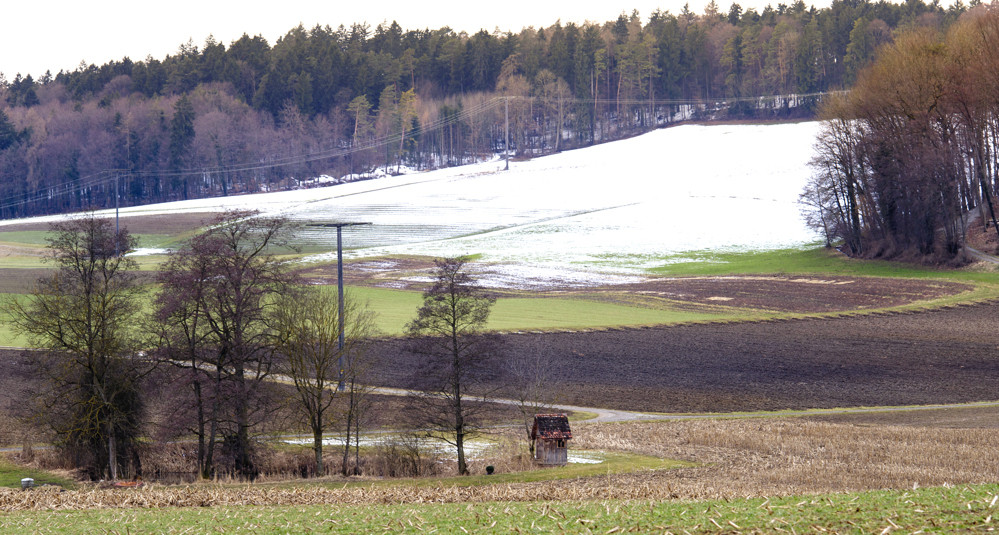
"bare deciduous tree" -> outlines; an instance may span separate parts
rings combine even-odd
[[[999,16],[994,11],[980,10],[956,23],[946,34],[927,28],[914,28],[896,35],[894,41],[881,48],[874,63],[857,74],[857,82],[846,98],[827,98],[822,111],[823,125],[812,164],[817,173],[805,196],[819,218],[812,218],[836,239],[842,239],[847,252],[862,256],[916,258],[932,262],[961,260],[968,213],[977,209],[996,231],[994,193],[998,181],[994,158],[997,139],[996,73],[999,66],[992,51],[999,40]]]
[[[561,394],[560,378],[553,364],[547,340],[539,338],[531,345],[530,350],[521,351],[509,357],[508,366],[509,374],[508,387],[520,411],[526,438],[532,458],[534,453],[534,442],[530,437],[535,414],[551,413]]]
[[[434,284],[425,291],[423,305],[417,310],[417,317],[406,327],[412,339],[412,351],[423,359],[417,373],[417,387],[423,391],[412,397],[413,405],[428,433],[455,446],[459,473],[463,475],[469,474],[464,450],[465,440],[481,430],[483,403],[472,403],[477,395],[482,402],[487,394],[487,381],[498,373],[493,364],[498,339],[482,332],[495,299],[485,294],[468,273],[464,258],[450,258],[435,261]]]
[[[116,479],[127,471],[119,469],[122,464],[134,460],[143,408],[139,382],[148,367],[138,355],[140,333],[136,328],[142,290],[135,276],[136,263],[123,255],[137,243],[125,230],[118,232],[111,221],[90,215],[53,225],[53,235],[48,240],[57,269],[52,276],[40,279],[32,293],[22,299],[12,299],[6,306],[15,330],[27,336],[33,344],[47,349],[51,358],[41,363],[51,379],[46,417],[67,452],[94,477],[105,476]]]
[[[341,474],[345,476],[350,474],[359,475],[360,471],[359,451],[360,447],[360,434],[370,402],[368,395],[374,388],[365,381],[372,367],[365,348],[347,353],[344,362],[344,397],[342,405],[342,420],[344,435],[344,444]],[[353,468],[349,469],[349,461],[351,445],[353,439],[354,463]],[[377,333],[376,329],[372,328],[371,333]]]
[[[190,386],[195,420],[193,430],[198,439],[197,460],[198,471],[202,478],[210,478],[214,472],[214,445],[218,430],[219,417],[222,400],[218,395],[223,377],[217,352],[209,340],[210,333],[204,313],[205,294],[210,278],[210,257],[174,253],[165,263],[158,276],[158,281],[164,289],[156,296],[153,331],[158,333],[160,338],[158,357],[171,364],[185,368],[188,375],[186,383]],[[176,291],[184,287],[187,291]]]
[[[182,314],[192,314],[186,321],[200,346],[201,364],[191,367],[201,369],[209,376],[215,390],[209,418],[213,430],[224,421],[230,424],[223,432],[233,455],[235,472],[244,477],[254,477],[257,473],[251,457],[250,430],[254,403],[265,389],[264,380],[270,375],[274,362],[275,332],[270,322],[276,296],[287,292],[294,279],[287,265],[274,258],[274,248],[286,246],[291,225],[285,218],[259,218],[254,211],[230,211],[219,215],[209,224],[208,229],[173,254],[163,269],[161,302],[169,302],[173,298],[184,300],[197,299],[197,306],[189,302],[182,307]],[[214,450],[214,436],[207,443],[208,453]],[[199,331],[193,330],[196,315]]]
[[[307,287],[283,296],[276,311],[275,326],[279,341],[278,348],[284,359],[279,370],[291,379],[294,385],[297,403],[312,433],[317,475],[323,475],[323,435],[331,426],[336,415],[334,404],[342,392],[350,405],[344,414],[348,431],[347,449],[349,449],[349,431],[353,423],[354,394],[359,394],[354,373],[363,360],[364,345],[374,332],[373,315],[367,308],[344,296],[343,345],[340,345],[341,331],[337,292],[333,288]],[[348,380],[351,388],[347,390]]]

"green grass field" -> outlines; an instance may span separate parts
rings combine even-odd
[[[583,299],[557,298],[514,298],[502,298],[496,302],[489,319],[488,328],[499,331],[583,329],[662,324],[717,319],[723,315],[679,310],[659,310],[636,306],[630,306]],[[414,316],[423,299],[420,292],[364,287],[355,287],[347,289],[347,295],[369,305],[377,314],[376,323],[381,333],[388,335],[399,335],[405,333],[405,326]]]
[[[13,347],[23,347],[27,345],[27,339],[15,333],[11,325],[9,315],[4,309],[6,303],[16,295],[0,293],[0,347],[4,346]]]
[[[505,298],[496,302],[487,327],[498,331],[594,329],[627,326],[651,325],[739,317],[741,312],[725,315],[676,310],[661,310],[580,299],[538,298]],[[349,296],[369,305],[376,314],[376,325],[381,335],[394,336],[405,334],[405,325],[413,319],[422,301],[421,293],[417,292],[365,287],[354,287],[347,290]],[[14,333],[4,313],[0,310],[0,346],[23,347],[27,342],[25,338]],[[1,303],[13,294],[0,294]]]
[[[853,260],[823,248],[803,250],[783,250],[763,252],[715,255],[700,262],[684,262],[653,270],[657,274],[673,276],[775,273],[917,278],[932,278],[975,284],[976,290],[970,293],[938,299],[933,305],[941,305],[999,297],[999,272],[992,270],[984,271],[937,269],[883,262]],[[640,304],[614,303],[584,296],[572,297],[505,297],[498,300],[490,317],[488,328],[497,331],[532,331],[592,329],[684,323],[688,322],[756,319],[772,316],[765,313],[723,307],[695,310],[688,308],[651,308]],[[377,315],[376,326],[383,335],[396,336],[404,333],[406,324],[412,320],[421,302],[421,292],[367,287],[353,287],[348,290],[355,299],[368,304]],[[0,260],[0,267],[13,270],[52,266],[36,258],[14,257]],[[6,321],[0,324],[0,346],[22,346],[26,341],[14,335]],[[163,256],[143,256],[137,258],[141,270],[153,270],[163,261]],[[926,305],[919,303],[907,307]]]
[[[745,274],[818,274],[877,277],[921,278],[938,278],[961,281],[999,282],[999,270],[994,268],[983,271],[941,268],[878,260],[862,260],[850,258],[834,250],[819,246],[808,248],[728,253],[708,251],[692,251],[674,258],[663,258],[664,266],[649,270],[654,274],[669,276],[711,276]]]
[[[66,488],[75,488],[75,484],[71,480],[58,476],[46,471],[14,465],[0,458],[0,487],[4,487],[20,489],[22,478],[33,478],[36,486],[45,485],[57,485]]]
[[[0,243],[15,244],[22,246],[41,246],[43,247],[47,245],[46,238],[50,235],[48,231],[37,230],[35,231],[0,231]]]
[[[996,523],[998,484],[971,486],[726,501],[656,502],[647,500],[574,502],[505,502],[339,506],[319,505],[278,507],[236,506],[201,508],[108,509],[13,512],[0,516],[0,530],[6,533],[358,533],[389,532],[494,533],[741,533],[805,533],[830,532],[869,533],[969,532],[992,531]]]
[[[0,243],[25,247],[45,247],[47,244],[46,238],[50,234],[46,231],[17,231],[9,232],[0,232]],[[138,247],[165,247],[173,245],[177,242],[177,237],[172,235],[164,234],[140,234],[134,236],[138,241]]]
[[[692,252],[676,257],[661,258],[662,267],[650,269],[650,274],[666,276],[709,276],[743,274],[818,274],[877,277],[930,278],[970,283],[976,286],[976,291],[933,301],[932,306],[980,300],[999,297],[999,272],[995,268],[973,269],[936,269],[897,263],[850,259],[830,249],[817,246],[812,248],[738,253]],[[554,296],[504,297],[496,302],[487,328],[498,331],[536,331],[593,329],[670,324],[705,321],[761,319],[775,314],[720,306],[694,308],[660,303],[656,308],[622,299],[612,302],[600,297],[580,294],[572,297]],[[368,303],[377,316],[376,323],[382,335],[403,335],[407,323],[412,320],[421,301],[419,292],[355,286],[349,290],[356,299]],[[0,259],[0,272],[12,280],[19,272],[36,274],[39,268],[51,268],[51,264],[38,255],[13,254]],[[45,243],[43,231],[20,231],[16,232],[0,232],[0,242],[27,247],[36,252]],[[173,244],[182,237],[164,234],[138,235],[143,246],[159,246]],[[15,336],[5,322],[0,324],[0,346],[22,346],[25,341]],[[155,270],[166,257],[161,255],[135,257],[142,271]],[[28,289],[26,283],[13,286]],[[907,307],[927,305],[918,303]]]

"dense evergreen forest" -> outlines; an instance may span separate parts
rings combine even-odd
[[[899,32],[919,27],[944,32],[970,10],[985,9],[976,2],[942,7],[939,3],[835,0],[829,8],[817,9],[799,1],[757,11],[732,4],[725,12],[712,2],[703,13],[657,11],[644,18],[636,11],[605,23],[561,24],[506,33],[457,33],[448,28],[404,31],[400,24],[294,28],[275,43],[246,35],[226,46],[209,37],[201,47],[189,42],[167,58],[125,59],[98,66],[81,64],[74,72],[0,79],[0,218],[114,205],[115,190],[122,205],[297,187],[320,175],[351,178],[405,165],[422,169],[466,163],[509,149],[522,158],[624,137],[680,120],[703,118],[783,118],[814,114],[819,94],[850,87],[881,45],[891,43]]]

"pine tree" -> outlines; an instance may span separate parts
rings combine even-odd
[[[6,150],[7,148],[12,146],[13,144],[26,137],[27,133],[26,131],[18,132],[16,128],[7,115],[1,108],[0,111],[0,151]]]
[[[195,114],[193,106],[185,94],[176,103],[170,129],[170,167],[175,173],[185,169],[195,136],[194,122]],[[175,190],[178,186],[183,185],[183,199],[188,199],[188,179],[186,175],[179,176],[175,175],[173,181]]]

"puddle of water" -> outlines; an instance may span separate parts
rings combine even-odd
[[[605,458],[601,452],[580,450],[569,450],[568,455],[568,462],[578,464],[598,464],[604,462]],[[495,445],[486,441],[473,440],[465,442],[465,449],[466,457],[470,460],[480,459],[487,450]],[[445,456],[450,455],[454,450],[454,446],[442,440],[424,439],[420,441],[420,448]],[[401,446],[404,442],[388,437],[361,437],[360,445],[366,447],[384,446],[394,443]],[[323,441],[324,446],[343,447],[345,440],[341,437],[326,437]],[[291,438],[281,440],[287,444],[309,445],[313,442],[311,438]]]

